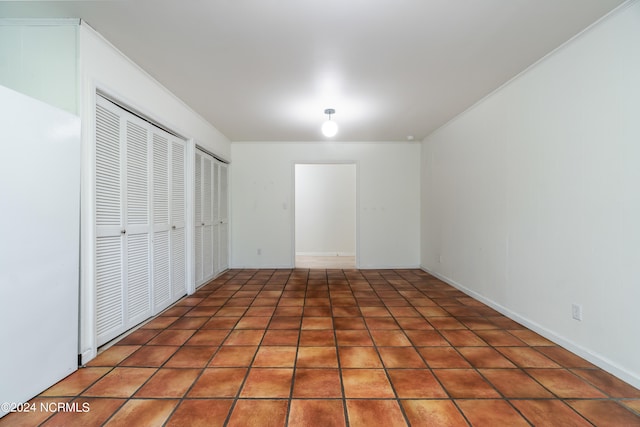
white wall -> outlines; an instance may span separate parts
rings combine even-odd
[[[230,160],[230,142],[211,125],[114,47],[83,22],[79,30],[80,79],[82,134],[82,235],[81,248],[83,256],[81,267],[81,324],[80,347],[84,363],[94,357],[96,352],[94,304],[94,270],[95,247],[94,177],[95,103],[96,89],[104,92],[129,107],[187,138],[187,155],[195,160],[195,145],[197,144],[221,158]],[[187,234],[188,256],[192,258],[193,209],[187,219]],[[193,190],[193,164],[188,164],[187,188]],[[193,206],[193,194],[189,192],[187,198],[187,206]],[[194,279],[193,271],[187,271],[192,288]]]
[[[424,140],[422,154],[422,212],[421,261],[423,268],[440,276],[631,383],[640,387],[640,341],[638,337],[640,289],[640,30],[640,2],[628,4],[552,54],[508,84]],[[572,302],[583,306],[583,321],[576,321],[571,317]]]
[[[296,255],[328,256],[355,256],[356,226],[356,164],[296,164],[295,169],[295,247]]]
[[[420,144],[414,143],[278,143],[232,143],[231,193],[232,197],[231,225],[232,229],[231,259],[232,267],[275,267],[292,268],[294,260],[294,215],[293,208],[295,163],[322,163],[351,162],[357,164],[357,189],[359,201],[357,250],[360,268],[415,267],[419,265],[419,229]],[[261,248],[261,256],[256,252]]]
[[[61,20],[0,20],[0,84],[77,115],[78,113],[77,103],[78,99],[77,72],[78,67],[77,52],[77,36],[79,19]]]

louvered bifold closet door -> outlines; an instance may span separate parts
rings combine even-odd
[[[202,175],[203,185],[202,183],[203,191],[202,201],[203,209],[202,221],[203,225],[203,278],[205,281],[212,277],[214,273],[214,258],[215,254],[213,236],[214,221],[213,214],[213,190],[214,186],[213,165],[213,159],[208,156],[204,158]]]
[[[195,281],[196,285],[200,284],[204,279],[203,270],[203,230],[204,224],[202,220],[203,207],[202,204],[202,165],[205,157],[197,151],[195,162],[195,176],[194,213],[195,229],[194,233],[195,251]]]
[[[170,153],[170,135],[155,129],[152,133],[153,151],[152,157],[153,161],[153,234],[152,242],[153,252],[153,288],[154,312],[158,312],[168,306],[172,301],[170,253],[170,199],[169,195],[170,189],[169,175],[170,165],[169,161]]]
[[[220,162],[219,169],[219,224],[219,268],[221,272],[229,268],[229,192],[228,165]]]
[[[150,157],[151,135],[147,128],[147,123],[134,116],[127,114],[126,133],[126,200],[125,217],[126,229],[125,250],[126,256],[125,261],[127,300],[125,306],[127,327],[131,327],[151,316],[150,247],[150,236],[151,232],[149,206]]]
[[[124,137],[124,121],[111,103],[99,97],[96,109],[96,174],[95,178],[96,192],[95,210],[96,214],[96,269],[95,273],[96,289],[96,333],[98,345],[103,344],[118,335],[125,330],[124,305],[125,301],[123,269],[124,231],[122,179],[121,167],[123,156],[121,141]]]
[[[171,268],[172,290],[172,300],[175,301],[186,294],[186,231],[185,227],[186,221],[186,145],[184,141],[174,138],[171,142],[171,154],[170,158],[171,170],[170,191],[171,197],[170,201],[171,205],[170,215],[171,227]]]
[[[214,275],[217,275],[221,270],[219,257],[220,253],[219,249],[220,239],[219,206],[219,178],[220,162],[214,159],[213,166],[213,174],[214,180],[213,185],[212,206],[212,214],[214,219],[213,234],[213,247],[214,249],[213,266]]]

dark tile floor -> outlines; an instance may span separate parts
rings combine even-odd
[[[14,413],[0,419],[0,426],[91,426],[95,425],[124,426],[407,426],[640,426],[640,391],[420,270],[231,270],[182,300],[99,355],[95,360],[35,398],[32,402],[86,404],[90,411]]]

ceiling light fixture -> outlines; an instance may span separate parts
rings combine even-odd
[[[331,115],[336,113],[334,109],[325,109],[323,112],[329,116],[328,120],[324,122],[321,129],[323,134],[327,137],[332,137],[336,135],[338,131],[338,127],[335,121],[331,121]]]

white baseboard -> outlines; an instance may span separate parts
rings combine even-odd
[[[640,388],[640,378],[607,358],[584,347],[579,345],[568,339],[507,308],[443,275],[431,271],[423,266],[420,266],[422,270],[443,281],[515,321],[523,325],[553,342],[581,357],[613,375],[637,388]]]

